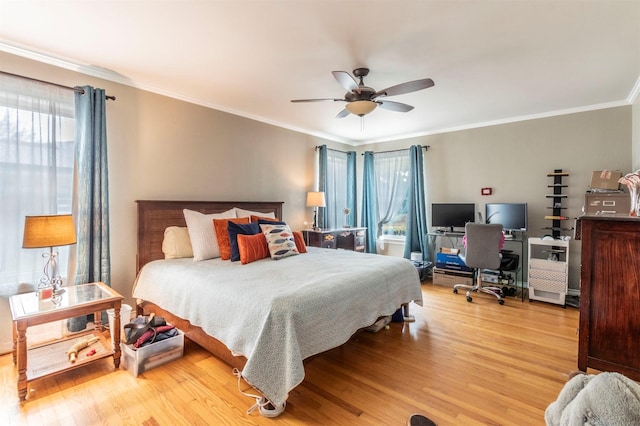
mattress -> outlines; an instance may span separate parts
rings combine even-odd
[[[413,302],[423,305],[418,272],[409,260],[395,257],[309,247],[307,253],[278,260],[267,258],[246,265],[218,259],[195,262],[191,259],[169,259],[150,262],[141,269],[133,289],[133,296],[153,303],[199,327],[226,345],[233,354],[247,358],[242,377],[275,405],[280,406],[287,400],[288,392],[304,380],[303,359],[344,344],[357,330],[374,323],[380,316],[391,315],[404,303]]]

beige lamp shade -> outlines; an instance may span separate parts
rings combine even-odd
[[[308,192],[307,195],[306,205],[309,207],[325,207],[326,205],[324,192]]]
[[[68,245],[77,243],[72,215],[49,215],[47,216],[26,216],[25,221],[23,243],[23,248],[38,248]]]

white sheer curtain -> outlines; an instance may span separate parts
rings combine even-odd
[[[325,210],[325,226],[328,228],[340,228],[347,224],[344,209],[348,206],[347,199],[347,153],[334,150],[327,150],[327,164],[326,189],[325,194],[327,207]]]
[[[381,153],[374,153],[374,163],[377,204],[378,208],[378,236],[404,236],[406,231],[407,199],[409,187],[409,158],[409,150]]]
[[[25,215],[64,214],[72,213],[75,123],[74,114],[74,93],[70,90],[0,74],[0,200],[0,225],[1,229],[0,248],[0,347],[0,353],[10,350],[12,338],[8,305],[8,296],[24,291],[30,291],[43,275],[44,260],[40,249],[21,249]],[[69,247],[58,247],[59,256],[59,269],[64,276],[69,258]]]

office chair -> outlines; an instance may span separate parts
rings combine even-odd
[[[471,268],[476,268],[476,281],[475,285],[458,284],[454,286],[453,292],[457,294],[459,289],[467,289],[466,298],[468,302],[472,301],[471,293],[474,291],[486,293],[497,297],[499,304],[503,305],[504,301],[501,296],[501,290],[499,287],[482,285],[481,274],[481,269],[491,269],[495,270],[499,269],[501,261],[500,256],[500,244],[502,236],[503,226],[500,224],[467,223],[465,227],[466,243],[466,250],[464,256],[461,255],[466,265]]]

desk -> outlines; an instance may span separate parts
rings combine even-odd
[[[342,249],[362,252],[366,252],[366,227],[354,227],[352,228],[343,228],[312,230],[302,230],[306,246],[336,249]]]
[[[516,249],[519,245],[520,250],[518,267],[513,271],[503,271],[507,273],[515,275],[515,279],[514,284],[516,292],[520,291],[521,301],[524,301],[524,297],[523,266],[523,259],[525,259],[526,254],[525,250],[527,246],[525,243],[526,237],[524,233],[522,233],[513,238],[505,239],[505,244],[504,248],[506,249],[516,243]],[[437,252],[437,245],[442,246],[442,240],[446,237],[454,248],[459,248],[463,251],[462,244],[462,239],[466,233],[462,232],[450,232],[431,232],[426,235],[429,237],[429,245],[434,258],[432,259],[434,266],[436,261],[435,257]],[[507,284],[489,282],[488,284],[492,284],[501,287]]]
[[[119,367],[121,354],[120,343],[120,333],[114,333],[114,342],[102,333],[101,311],[110,308],[114,309],[114,330],[120,330],[120,309],[123,296],[101,282],[80,285],[64,287],[64,291],[59,298],[40,300],[35,292],[14,295],[9,298],[13,323],[13,362],[18,366],[18,396],[22,402],[26,399],[28,382],[82,366],[106,357],[113,357],[115,369]],[[80,333],[66,340],[60,340],[44,345],[27,349],[26,331],[28,327],[83,315],[94,313],[98,341],[80,354],[75,363],[69,361],[65,352],[77,341],[79,336],[85,338],[92,337],[85,332]],[[91,349],[96,349],[95,355],[88,357],[84,354]]]

